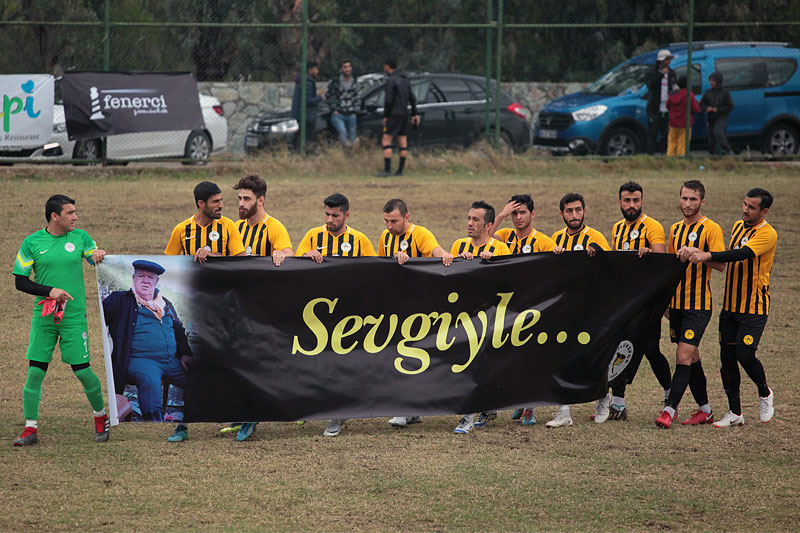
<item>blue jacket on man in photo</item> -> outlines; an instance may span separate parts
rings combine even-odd
[[[103,311],[107,327],[113,341],[112,356],[112,362],[115,388],[120,395],[126,383],[132,347],[133,334],[137,323],[138,313],[138,305],[132,289],[125,291],[115,291],[103,300]],[[164,298],[165,305],[164,314],[171,316],[177,349],[175,357],[179,359],[185,355],[192,355],[185,330],[172,303]]]

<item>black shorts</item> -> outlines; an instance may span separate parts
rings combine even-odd
[[[383,133],[386,135],[391,135],[392,137],[401,136],[407,136],[407,134],[409,119],[408,115],[398,116],[393,115],[386,118],[386,123],[383,129]]]
[[[738,346],[744,346],[756,350],[757,348],[768,318],[768,315],[762,315],[739,313],[735,313],[724,310],[720,312],[719,321],[719,338],[721,344],[735,344]]]
[[[699,310],[681,310],[672,308],[669,310],[670,336],[671,343],[685,343],[695,346],[699,346],[700,341],[711,318],[711,311]]]

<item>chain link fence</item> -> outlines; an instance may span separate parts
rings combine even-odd
[[[785,106],[784,153],[796,154],[800,139],[800,86],[773,91],[779,96],[764,96],[765,91],[800,79],[795,72],[800,55],[789,53],[800,40],[800,1],[770,0],[727,2],[596,0],[439,0],[431,3],[408,0],[171,0],[47,0],[16,2],[0,0],[0,47],[12,53],[0,54],[0,74],[49,73],[57,76],[69,70],[124,71],[193,71],[201,93],[213,97],[203,101],[205,120],[223,117],[228,131],[211,139],[213,155],[239,159],[284,141],[304,152],[308,142],[337,142],[326,103],[319,104],[316,122],[294,121],[288,113],[296,80],[306,81],[305,63],[318,61],[317,89],[321,92],[338,75],[341,60],[350,60],[364,87],[362,112],[376,117],[359,116],[359,134],[371,143],[378,134],[382,101],[379,94],[384,59],[396,56],[403,71],[430,74],[417,77],[415,88],[424,116],[419,145],[468,145],[483,135],[521,151],[531,145],[542,153],[611,153],[608,127],[587,137],[582,150],[574,150],[556,127],[555,138],[542,138],[542,130],[554,131],[539,122],[540,114],[575,124],[575,111],[561,100],[561,112],[547,106],[551,100],[586,88],[601,76],[631,58],[676,43],[693,43],[674,55],[694,54],[696,67],[687,73],[685,56],[678,74],[689,75],[698,100],[708,87],[708,74],[723,65],[705,53],[713,41],[790,43],[775,56],[786,59],[773,65],[761,45],[749,45],[724,67],[736,105],[731,117],[752,113],[751,121],[759,120],[746,91],[760,91],[760,99]],[[106,157],[121,160],[190,157],[188,145],[181,153],[161,153],[135,140],[108,138]],[[70,162],[75,157],[95,153],[79,143],[65,142],[59,155],[42,155],[42,149],[11,154],[27,160]],[[758,124],[758,135],[735,148],[759,150],[768,142],[771,124]],[[635,137],[632,152],[647,152],[647,121],[638,118],[640,128],[628,124]],[[639,94],[646,68],[609,86]],[[511,133],[517,119],[527,125],[527,134]],[[707,133],[699,126],[695,128],[695,142]],[[453,104],[471,102],[465,111]],[[596,92],[597,100],[614,95]],[[500,80],[503,92],[495,85],[487,80]],[[581,100],[590,107],[592,98]]]

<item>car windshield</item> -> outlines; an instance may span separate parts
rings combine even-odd
[[[607,73],[600,78],[583,91],[588,94],[611,95],[617,95],[624,92],[629,89],[634,91],[645,85],[647,74],[653,67],[648,64],[629,63]]]

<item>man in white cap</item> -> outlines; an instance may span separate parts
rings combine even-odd
[[[648,143],[647,150],[650,155],[666,152],[666,143],[669,124],[669,113],[666,105],[670,93],[677,88],[677,76],[670,66],[671,61],[675,56],[667,49],[658,50],[656,64],[652,71],[648,74],[646,84],[648,89],[647,98],[648,133]]]

